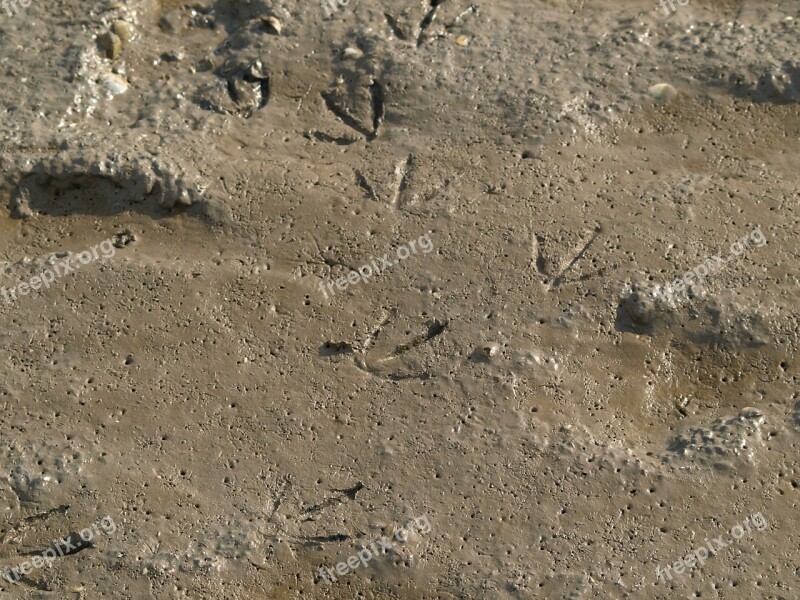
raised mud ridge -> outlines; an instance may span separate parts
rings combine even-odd
[[[37,214],[63,215],[72,214],[114,214],[124,210],[152,211],[155,207],[165,210],[202,204],[207,208],[212,201],[208,193],[208,185],[198,171],[187,160],[161,154],[153,156],[135,148],[125,151],[115,149],[105,150],[91,138],[80,142],[65,142],[57,152],[49,156],[25,157],[0,156],[0,163],[6,174],[2,183],[2,191],[9,194],[9,208],[14,217],[27,218]],[[114,144],[121,148],[125,144]]]

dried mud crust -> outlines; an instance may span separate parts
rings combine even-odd
[[[707,466],[714,466],[724,460],[754,462],[758,451],[762,450],[765,445],[765,435],[761,432],[765,422],[764,413],[757,409],[746,407],[735,417],[717,420],[709,426],[691,428],[679,433],[668,447],[668,453],[675,453],[669,458],[694,462]],[[778,435],[773,431],[771,435]]]

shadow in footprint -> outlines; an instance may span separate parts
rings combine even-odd
[[[86,175],[78,175],[61,178],[54,178],[44,175],[29,175],[24,178],[12,193],[11,198],[12,217],[23,218],[36,214],[50,216],[86,215],[103,216],[110,216],[127,211],[134,211],[143,213],[153,218],[166,215],[166,211],[158,208],[155,202],[147,202],[145,195],[135,199],[131,189],[120,185],[112,179],[107,177]]]
[[[733,96],[749,100],[755,103],[770,103],[778,105],[784,105],[800,103],[800,68],[788,63],[784,63],[779,71],[767,70],[761,75],[756,83],[748,85],[742,77],[733,75],[729,77],[730,92]]]
[[[157,219],[183,212],[204,220],[213,221],[225,221],[220,215],[211,215],[214,210],[210,203],[203,201],[198,202],[184,191],[149,175],[131,170],[122,174],[109,175],[90,173],[72,173],[53,175],[41,172],[25,174],[12,190],[8,207],[13,218],[26,218],[37,215],[62,217],[72,215],[89,215],[101,217],[111,216],[129,211],[138,213]]]
[[[346,342],[327,342],[318,347],[319,355],[322,356],[335,356],[345,354],[353,354],[353,349],[352,345]]]

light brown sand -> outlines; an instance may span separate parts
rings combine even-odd
[[[497,2],[484,5],[446,0],[433,12],[429,3],[352,0],[328,19],[319,3],[278,1],[75,2],[36,0],[13,16],[0,11],[2,205],[2,287],[11,288],[79,252],[130,231],[136,240],[9,304],[1,299],[0,569],[18,566],[60,538],[110,516],[118,529],[94,538],[93,546],[0,587],[9,598],[180,598],[795,599],[798,594],[798,250],[800,65],[797,2],[691,2],[668,17],[652,2]],[[319,574],[422,514],[432,527],[327,584]],[[717,253],[731,259],[682,299],[655,299],[654,292]],[[661,582],[655,573],[720,535],[732,543],[695,567]],[[94,38],[125,18],[137,31],[114,62],[98,54]],[[366,281],[335,288],[336,280],[386,254],[397,264]],[[767,243],[730,258],[730,244],[758,227]],[[397,248],[428,235],[434,249],[397,261]],[[647,90],[662,81],[676,87],[678,97],[659,105]],[[115,97],[98,82],[113,71],[130,87]],[[280,19],[280,36],[263,25],[262,15]],[[734,542],[729,531],[747,520],[750,530]],[[750,526],[755,513],[768,525]]]

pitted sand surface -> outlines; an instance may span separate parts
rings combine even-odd
[[[118,529],[0,589],[9,598],[181,598],[794,599],[798,583],[798,249],[800,114],[799,8],[795,2],[691,2],[668,15],[646,2],[399,2],[352,1],[328,17],[320,4],[264,1],[33,2],[13,15],[0,11],[1,194],[1,287],[14,290],[62,260],[111,238],[115,252],[9,302],[1,299],[0,569],[17,567],[65,536],[110,516]],[[432,527],[327,583],[320,574],[423,514]],[[692,283],[681,297],[659,295],[665,286],[715,255],[728,257],[724,268]],[[696,565],[656,574],[720,535],[729,543]],[[385,255],[397,263],[366,281],[338,280]],[[112,61],[95,38],[109,32],[132,34]],[[396,261],[398,249],[425,236],[434,248]],[[648,90],[669,83],[678,95],[659,103]],[[734,257],[730,244],[757,230],[750,248]]]

